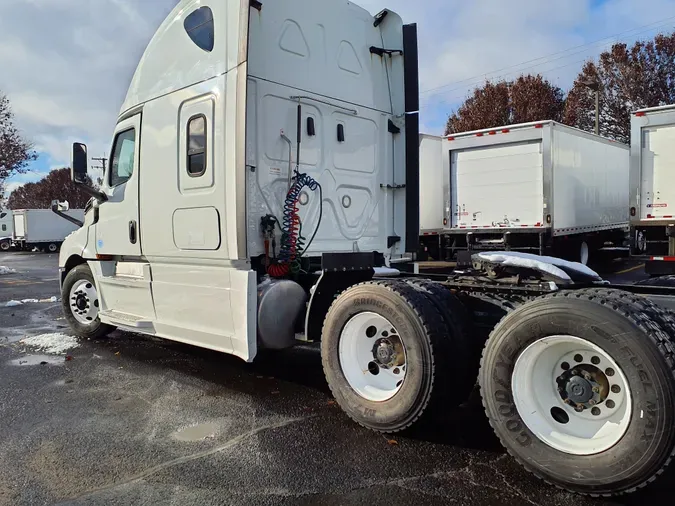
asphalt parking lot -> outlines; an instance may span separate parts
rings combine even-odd
[[[506,455],[488,426],[479,403],[470,402],[456,410],[435,414],[434,425],[392,439],[363,429],[349,420],[332,400],[324,379],[317,347],[303,346],[284,353],[262,355],[255,364],[245,364],[234,357],[120,331],[103,341],[55,339],[71,346],[60,354],[39,349],[21,340],[33,336],[68,333],[59,303],[49,297],[58,296],[57,256],[32,253],[0,253],[0,265],[17,271],[0,277],[0,498],[0,505],[64,504],[73,505],[154,504],[264,504],[333,505],[356,504],[564,505],[669,504],[675,492],[673,467],[657,483],[638,494],[611,501],[578,497],[553,488],[528,475]],[[643,276],[638,265],[622,262],[605,266],[614,282],[631,282]],[[9,300],[28,302],[7,307]]]

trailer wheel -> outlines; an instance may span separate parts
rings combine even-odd
[[[56,243],[49,243],[46,248],[49,253],[54,253],[58,252],[59,248],[59,245]]]
[[[381,281],[366,283],[349,288],[334,301],[325,318],[321,346],[323,368],[330,388],[337,402],[350,417],[363,426],[380,432],[397,432],[410,427],[426,413],[430,404],[438,401],[443,394],[451,394],[447,388],[435,388],[436,385],[447,385],[444,380],[449,368],[442,363],[446,357],[447,331],[442,318],[435,306],[425,295],[404,282]]]
[[[99,316],[100,303],[93,276],[88,264],[81,264],[74,268],[67,274],[62,287],[62,304],[66,320],[74,333],[79,337],[94,338],[104,337],[116,328],[101,322]]]
[[[11,247],[11,243],[8,241],[1,241],[0,244],[0,250],[4,252],[5,252],[9,251]]]
[[[670,326],[647,300],[623,297],[620,291],[590,289],[560,293],[528,303],[511,313],[496,327],[485,348],[479,376],[484,407],[496,434],[509,452],[529,471],[555,485],[579,493],[602,496],[632,492],[654,480],[665,468],[675,454],[675,348],[665,330]]]

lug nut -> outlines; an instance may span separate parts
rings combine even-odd
[[[593,387],[592,391],[595,393],[599,393],[600,391],[599,387]]]
[[[593,399],[592,399],[588,401],[589,405],[593,406],[597,404],[597,402]]]
[[[584,407],[583,405],[580,405],[576,407],[575,406],[575,410],[578,412],[583,412],[585,408]]]
[[[592,380],[592,376],[588,373],[586,371],[583,375],[586,380],[590,381]]]

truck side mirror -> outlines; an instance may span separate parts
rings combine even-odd
[[[88,169],[87,146],[81,143],[74,143],[73,145],[71,165],[71,178],[74,183],[79,184],[83,184],[86,180]]]

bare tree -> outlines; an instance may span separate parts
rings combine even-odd
[[[51,171],[46,177],[36,183],[29,183],[19,188],[12,192],[8,200],[7,207],[12,210],[21,209],[45,209],[50,208],[53,200],[68,201],[71,208],[84,208],[90,197],[88,194],[83,191],[80,186],[73,184],[70,178],[70,169],[64,168]],[[91,185],[91,180],[87,177],[86,184]]]
[[[8,98],[4,95],[0,94],[0,195],[4,194],[4,182],[10,177],[16,174],[24,172],[29,163],[37,159],[37,154],[32,150],[33,146],[21,136],[14,124],[14,118]]]

